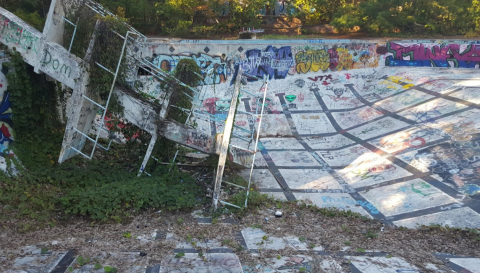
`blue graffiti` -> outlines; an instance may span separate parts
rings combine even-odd
[[[245,52],[245,58],[237,62],[241,66],[244,72],[250,75],[261,78],[265,75],[269,75],[269,79],[284,79],[287,75],[289,70],[295,63],[290,46],[285,46],[278,49],[273,46],[268,46],[265,50],[255,49],[249,50]],[[249,78],[249,81],[255,81],[255,78]]]

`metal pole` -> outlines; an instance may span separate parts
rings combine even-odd
[[[249,194],[252,177],[253,173],[254,163],[255,158],[259,140],[261,125],[263,117],[264,108],[268,85],[268,78],[265,78],[265,87],[260,115],[261,116],[259,121],[256,138],[254,150],[255,150],[255,153],[253,154],[252,161],[249,178],[247,190],[245,203],[245,207],[247,207],[248,198]]]

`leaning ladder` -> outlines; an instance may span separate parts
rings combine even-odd
[[[242,207],[222,200],[220,200],[222,182],[239,188],[247,192],[246,193],[244,207],[247,207],[250,188],[252,180],[253,172],[259,139],[266,97],[268,84],[268,76],[261,79],[257,77],[245,74],[239,67],[236,80],[234,93],[232,98],[228,115],[225,124],[223,136],[220,148],[220,152],[219,161],[215,178],[213,198],[213,207],[215,211],[218,207],[218,203],[234,207],[241,209]],[[228,149],[229,147],[244,150],[251,154],[252,158],[250,166],[250,171],[248,183],[246,187],[227,181],[223,181],[223,176]],[[249,139],[243,137],[233,132],[232,132],[235,116],[235,112],[250,115],[258,118],[258,125],[255,131],[255,118],[253,124],[253,125],[250,131],[243,128],[241,129],[250,133]],[[245,93],[258,99],[262,97],[260,114],[258,111],[258,103],[255,112],[255,114],[248,112],[236,110],[238,98],[241,93]],[[251,77],[258,79],[263,80],[264,92],[262,96],[258,96],[249,92],[243,88],[241,88],[242,76]],[[255,138],[255,143],[253,149],[246,148],[231,144],[231,140],[232,136],[249,143]]]
[[[80,130],[74,127],[73,130],[81,135],[87,139],[93,142],[93,147],[90,155],[84,154],[81,150],[74,147],[70,146],[71,149],[89,159],[93,157],[95,150],[97,146],[105,150],[109,150],[111,143],[113,139],[110,139],[108,146],[106,147],[98,143],[99,138],[102,130],[108,132],[109,130],[104,127],[105,117],[107,113],[107,109],[112,95],[125,51],[128,42],[131,41],[135,42],[138,40],[146,41],[146,37],[142,34],[126,23],[124,22],[122,23],[129,29],[124,36],[113,30],[110,30],[114,33],[122,39],[123,39],[123,44],[122,49],[116,68],[115,72],[113,72],[109,69],[103,65],[96,62],[94,63],[107,72],[113,75],[114,77],[105,106],[104,106],[90,98],[84,94],[82,94],[82,98],[90,102],[100,108],[103,112],[98,130],[95,138],[92,138]],[[104,8],[99,4],[91,0],[87,0],[84,4],[97,13],[102,17],[111,16],[116,18],[116,16]],[[133,34],[136,38],[131,37],[130,34]]]

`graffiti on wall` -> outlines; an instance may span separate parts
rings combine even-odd
[[[2,15],[0,15],[0,39],[4,40],[6,44],[13,44],[18,46],[26,50],[31,50],[36,53],[37,51],[37,44],[39,37],[34,36],[31,32],[25,29],[21,26]]]
[[[197,54],[185,55],[168,55],[162,54],[154,56],[152,63],[156,66],[166,71],[171,72],[175,69],[178,63],[182,59],[191,59],[195,61],[201,70],[202,76],[208,76],[204,78],[204,84],[218,84],[226,81],[229,70],[227,66],[220,56],[212,56],[202,53]],[[213,69],[214,73],[209,73]]]
[[[269,79],[284,79],[287,75],[290,68],[295,64],[290,46],[285,46],[277,49],[276,47],[268,46],[264,50],[256,49],[247,50],[245,53],[245,58],[237,62],[245,72],[251,75],[262,78],[265,75],[269,76]]]
[[[327,71],[327,70],[334,71],[338,71],[361,68],[378,67],[378,58],[375,45],[349,45],[349,46],[318,49],[310,49],[298,52],[295,57],[297,73],[302,74],[310,72]]]
[[[7,83],[6,76],[7,72],[5,68],[2,68],[0,75],[0,95],[2,98],[0,105],[0,157],[7,152],[10,145],[13,141],[12,129],[13,125],[12,118],[11,104],[9,98],[9,93],[7,90]]]
[[[416,159],[428,167],[429,171],[433,174],[439,175],[443,180],[443,182],[450,184],[462,192],[468,195],[473,195],[480,196],[480,134],[479,130],[474,128],[471,124],[452,124],[443,129],[447,134],[451,136],[452,141],[417,151]]]
[[[40,63],[44,66],[50,66],[54,69],[53,70],[57,71],[61,74],[65,75],[68,77],[70,77],[72,71],[70,66],[63,60],[56,58],[52,57],[51,53],[47,50],[46,49],[44,55]]]
[[[393,56],[387,56],[386,61],[386,66],[417,66],[440,67],[471,68],[479,68],[480,64],[480,44],[440,44],[436,45],[414,44],[403,45],[392,42],[388,42],[387,45],[388,52],[390,52]]]

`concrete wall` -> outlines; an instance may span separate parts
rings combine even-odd
[[[165,70],[172,72],[180,59],[189,58],[195,60],[204,74],[212,68],[218,73],[205,79],[205,84],[202,110],[207,111],[220,117],[225,116],[233,88],[232,83],[234,67],[239,64],[246,73],[258,77],[269,77],[266,111],[271,114],[279,113],[285,110],[309,110],[320,109],[315,96],[315,91],[328,90],[324,97],[328,107],[340,109],[354,108],[358,106],[358,101],[353,95],[347,96],[348,91],[343,84],[350,83],[365,86],[368,82],[368,78],[381,72],[383,68],[403,66],[420,67],[442,67],[478,69],[480,64],[480,42],[462,41],[448,43],[417,41],[382,42],[377,41],[331,40],[298,40],[246,41],[160,40],[148,40],[139,54]],[[293,134],[284,115],[266,115],[260,136],[288,136]],[[305,130],[315,133],[328,133],[331,128],[324,125],[321,115],[293,115],[294,120],[300,124],[305,124]],[[261,105],[257,98],[245,94],[239,109],[252,110]],[[223,131],[222,124],[212,125],[209,121],[198,121],[199,129],[212,134]],[[246,89],[260,95],[261,82],[250,77]],[[237,115],[236,125],[249,128],[248,116]],[[159,93],[159,85],[145,85],[143,92],[151,94]],[[283,106],[279,98],[284,97]]]

